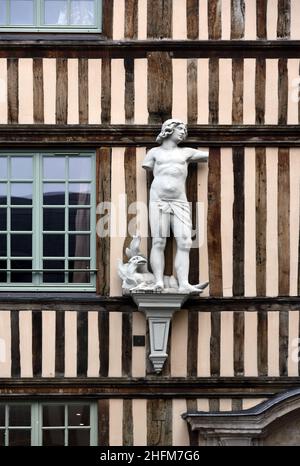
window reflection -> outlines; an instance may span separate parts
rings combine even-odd
[[[89,446],[90,444],[90,429],[69,429],[68,434],[68,445],[71,446]]]
[[[6,208],[0,208],[0,231],[5,231],[7,228],[7,212]]]
[[[7,185],[3,183],[0,183],[0,205],[8,204],[7,203]]]
[[[33,0],[11,0],[10,5],[10,24],[15,25],[34,25],[33,16],[34,18],[33,8],[34,4]]]
[[[21,271],[12,271],[11,274],[11,282],[16,283],[30,283],[32,280],[32,275],[31,271],[29,272],[24,271],[23,269],[26,269],[31,270],[32,268],[32,261],[12,260],[11,263],[11,269],[18,269]]]
[[[32,229],[32,209],[30,208],[11,208],[11,230],[14,231],[31,231]]]
[[[46,283],[64,283],[65,279],[65,275],[63,271],[64,270],[65,266],[64,261],[46,260],[44,261],[43,262],[43,268],[44,270],[51,269],[55,269],[57,270],[55,271],[44,272],[43,275],[43,282]],[[63,272],[60,272],[56,269],[61,269],[62,271]]]
[[[69,186],[69,204],[72,205],[89,205],[90,203],[90,184],[84,183],[70,183]]]
[[[65,203],[65,183],[44,183],[43,188],[43,201],[44,205],[64,205]]]
[[[65,433],[64,429],[54,429],[48,430],[44,429],[43,432],[43,441],[42,445],[45,446],[64,446],[65,444]]]
[[[28,257],[32,256],[32,236],[28,234],[11,234],[11,256],[18,257]]]
[[[9,446],[30,446],[31,444],[31,430],[23,429],[10,429],[9,432]]]
[[[0,234],[0,256],[7,256],[7,235],[5,234]]]
[[[76,209],[70,208],[69,211],[69,231],[86,231],[90,230],[90,210],[88,209]]]
[[[45,15],[44,20],[46,25],[68,25],[68,19],[67,0],[45,0]]]
[[[71,0],[71,14],[70,23],[73,25],[93,25],[95,21],[94,0]]]
[[[89,405],[69,405],[68,410],[68,424],[71,426],[89,426],[90,424],[90,409]]]
[[[43,160],[43,175],[45,179],[51,179],[56,180],[64,179],[65,177],[65,157],[44,157]]]
[[[64,257],[65,253],[65,236],[62,234],[44,234],[43,237],[43,255],[46,257]]]
[[[7,179],[7,158],[5,157],[0,157],[0,179]]]
[[[32,204],[32,184],[30,183],[11,183],[11,204],[14,205],[21,205]]]
[[[11,157],[11,178],[14,179],[32,179],[33,175],[32,158],[30,157]]]
[[[13,406],[13,405],[9,407],[9,425],[12,426],[30,426],[31,424],[31,409],[30,405],[17,405]]]
[[[63,405],[56,405],[53,404],[49,405],[44,405],[43,408],[43,426],[46,427],[56,426],[57,427],[66,425],[65,424],[65,406]]]
[[[78,180],[90,180],[91,178],[91,159],[87,157],[73,157],[69,159],[69,179]]]
[[[51,208],[48,209],[44,208],[43,213],[43,230],[48,231],[64,231],[65,229],[65,209]]]

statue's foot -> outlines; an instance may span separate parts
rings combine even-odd
[[[153,291],[157,291],[158,292],[163,290],[164,289],[164,285],[163,281],[159,281],[155,283],[153,287]]]
[[[196,285],[192,285],[188,283],[183,286],[180,286],[179,288],[179,292],[184,293],[194,293],[201,294],[203,291],[207,286],[209,282],[205,282]]]

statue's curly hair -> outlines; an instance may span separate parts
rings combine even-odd
[[[160,134],[157,136],[156,141],[160,144],[165,139],[169,137],[173,132],[176,127],[180,125],[184,125],[185,127],[185,138],[187,135],[187,131],[186,126],[184,122],[178,119],[168,119],[163,123]]]

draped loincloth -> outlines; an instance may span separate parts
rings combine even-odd
[[[191,214],[189,202],[184,200],[164,199],[160,199],[162,200],[156,201],[158,207],[163,213],[172,214],[177,217],[180,221],[190,229],[192,228]]]

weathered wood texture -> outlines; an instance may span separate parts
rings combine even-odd
[[[268,376],[268,316],[266,311],[259,311],[257,317],[257,354],[258,362],[257,360],[258,370],[258,376]]]
[[[199,233],[199,227],[197,224],[197,196],[198,178],[197,174],[198,172],[196,164],[190,164],[188,170],[187,193],[187,198],[189,202],[191,207],[191,211],[193,231],[196,232],[192,238],[193,241],[192,246],[190,253],[190,264],[189,279],[190,283],[196,284],[199,283],[199,241],[198,237]]]
[[[148,38],[168,38],[172,37],[172,0],[154,0],[150,2],[147,2],[147,34]]]
[[[265,120],[265,104],[266,82],[266,64],[264,58],[260,58],[256,60],[256,66],[255,89],[255,100],[256,120],[256,124],[264,124]]]
[[[18,123],[19,115],[19,101],[18,86],[19,74],[18,76],[19,63],[17,59],[13,58],[9,58],[7,61],[7,101],[8,119],[8,123]]]
[[[101,83],[101,120],[102,124],[110,124],[111,118],[111,94],[110,90],[111,86],[111,60],[108,58],[102,58],[102,65],[101,74],[102,78]]]
[[[107,377],[109,368],[109,314],[104,312],[98,314],[98,322],[99,344],[99,348],[100,370],[99,375],[102,377]]]
[[[103,34],[105,35],[107,39],[111,39],[113,35],[113,1],[109,0],[103,0],[103,12],[106,12],[103,16],[102,23]]]
[[[11,320],[10,326],[11,324],[11,376],[16,378],[20,377],[21,372],[20,363],[20,341],[19,318],[19,312],[15,310],[10,312]]]
[[[256,0],[256,9],[257,13],[256,17],[257,37],[260,39],[266,39],[267,37],[267,6],[268,0]]]
[[[210,365],[211,375],[216,377],[220,376],[220,345],[221,325],[220,312],[211,312],[211,327],[210,350]]]
[[[279,272],[279,295],[288,295],[290,286],[290,238],[289,234],[290,224],[290,174],[289,153],[289,149],[281,148],[278,152],[278,250]]]
[[[244,83],[244,59],[233,59],[232,64],[232,75],[233,89],[232,110],[232,124],[243,124],[243,105]]]
[[[277,37],[282,38],[289,38],[290,36],[290,0],[278,0],[278,6],[277,27]]]
[[[209,39],[221,39],[221,32],[222,28],[221,21],[221,0],[212,0],[208,2],[208,33]]]
[[[198,38],[199,34],[199,0],[187,0],[187,38],[190,39],[194,40]]]
[[[213,296],[222,296],[223,291],[222,274],[221,223],[221,204],[220,199],[221,195],[220,172],[220,149],[210,149],[209,162],[208,189],[208,205],[207,228],[208,255],[209,259],[209,271],[210,293]]]
[[[265,148],[256,148],[256,292],[258,296],[266,296],[266,240],[267,210],[266,173],[266,152]]]
[[[209,61],[209,124],[218,124],[219,120],[219,60],[216,58],[211,58]]]
[[[148,55],[148,72],[147,76],[148,80],[148,101],[149,123],[161,123],[172,116],[172,61],[169,54],[164,52],[153,52]]]
[[[55,328],[55,377],[63,377],[65,370],[65,313],[61,311],[56,311],[55,314],[56,321]]]
[[[108,204],[111,199],[111,148],[102,148],[97,150],[96,157],[96,183],[98,187],[97,192],[97,205],[103,204],[104,208],[106,203],[106,209],[102,212],[98,212],[98,214],[104,216],[108,214]],[[107,235],[102,237],[97,235],[96,245],[97,259],[97,265],[98,269],[97,276],[97,292],[102,295],[109,295],[110,271],[110,235],[108,230]],[[101,220],[102,217],[98,217],[98,221]],[[106,224],[107,230],[110,226]]]
[[[244,252],[245,248],[244,241],[244,219],[245,215],[244,186],[244,148],[233,149],[233,160],[234,182],[234,192],[233,215],[233,296],[242,296],[244,293]]]
[[[80,310],[77,314],[77,376],[82,377],[87,376],[88,356],[88,314],[85,312],[80,312]]]
[[[187,375],[193,377],[197,377],[198,357],[198,330],[199,316],[197,312],[193,311],[188,313],[188,330],[187,353]]]
[[[197,124],[198,114],[198,107],[197,103],[198,95],[198,85],[197,81],[198,71],[198,63],[197,59],[189,59],[187,62],[187,86],[188,90],[187,99],[187,114],[188,124]]]
[[[67,124],[68,97],[68,62],[66,58],[61,58],[56,60],[56,124]]]
[[[88,124],[88,59],[81,58],[78,62],[78,71],[79,93],[79,124]]]
[[[34,123],[39,124],[44,123],[44,91],[43,68],[43,60],[40,58],[36,59],[33,59],[33,111]]]
[[[122,375],[127,377],[131,376],[132,372],[132,313],[128,313],[124,312],[122,315]]]
[[[243,38],[244,34],[245,24],[245,1],[243,0],[231,0],[231,39],[238,39]]]
[[[123,251],[123,258],[125,263],[128,259],[126,255],[126,248],[129,247],[130,243],[132,239],[132,234],[136,231],[136,227],[134,227],[134,224],[136,216],[136,209],[133,209],[133,205],[137,200],[136,173],[136,148],[126,148],[124,156],[125,187],[126,192],[127,206],[126,210],[127,214],[127,218],[126,222],[127,228],[127,234],[126,238],[124,242]],[[131,229],[131,231],[128,230]]]
[[[133,446],[133,419],[132,404],[132,400],[130,399],[124,399],[123,402],[123,446]]]
[[[289,345],[288,347],[289,339],[289,315],[288,311],[280,311],[279,316],[279,370],[280,376],[288,376],[288,359]]]
[[[147,401],[147,445],[156,446],[168,446],[172,445],[172,400],[153,399]]]
[[[234,321],[234,376],[244,376],[244,343],[245,345],[244,337],[245,323],[244,312],[236,312],[233,317]]]
[[[137,38],[138,30],[138,12],[139,4],[138,0],[125,0],[125,38],[131,39],[135,39]]]
[[[127,124],[134,123],[134,106],[135,100],[134,77],[134,61],[132,58],[124,59],[125,73],[125,120]]]
[[[109,446],[109,400],[107,399],[100,399],[98,402],[98,442],[99,446]]]
[[[32,361],[33,377],[40,377],[42,373],[42,313],[39,311],[33,311],[32,314]]]

